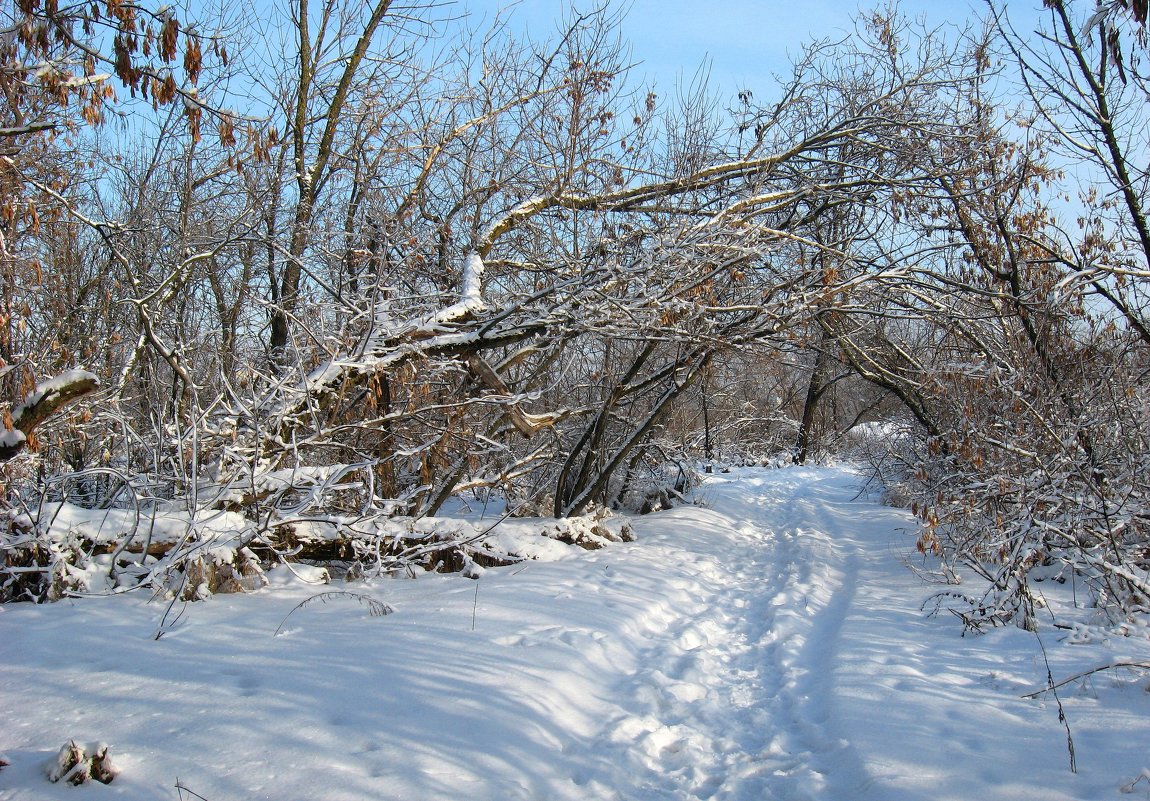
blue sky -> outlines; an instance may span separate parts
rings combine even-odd
[[[758,89],[767,95],[774,82],[771,75],[786,70],[791,55],[812,38],[836,38],[846,33],[859,8],[873,8],[877,3],[823,0],[630,0],[630,10],[623,24],[624,36],[632,44],[635,60],[642,62],[637,75],[646,77],[665,90],[673,87],[678,79],[690,80],[704,59],[711,63],[711,86],[728,96],[742,88]],[[903,13],[916,18],[922,15],[932,26],[963,23],[985,8],[982,0],[905,0],[899,4]],[[552,34],[566,4],[560,0],[519,0],[514,11],[517,24],[526,26],[533,36],[542,39]],[[489,15],[512,4],[507,0],[458,0],[458,6],[476,15]],[[1012,15],[1024,14],[1041,5],[1041,0],[1019,0],[1011,4]]]

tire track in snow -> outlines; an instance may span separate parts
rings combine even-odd
[[[695,798],[731,801],[823,799],[832,788],[854,784],[863,770],[848,745],[834,736],[830,700],[837,635],[854,591],[858,560],[854,543],[842,535],[842,522],[827,506],[851,497],[849,474],[828,489],[824,470],[817,485],[805,470],[741,474],[738,481],[712,480],[704,491],[707,510],[683,508],[644,522],[643,547],[665,547],[679,608],[669,610],[661,604],[650,620],[650,645],[636,660],[642,667],[608,694],[625,700],[600,735],[618,746],[634,788],[614,788],[618,798]],[[608,788],[586,775],[574,779],[598,794]]]

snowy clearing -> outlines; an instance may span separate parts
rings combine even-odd
[[[1053,695],[1021,696],[1046,684],[1047,666],[1037,636],[1014,627],[966,638],[950,614],[928,617],[919,606],[937,590],[905,567],[914,543],[910,516],[859,494],[859,477],[848,470],[795,468],[712,475],[695,494],[698,503],[634,520],[638,542],[486,571],[477,582],[453,574],[317,588],[272,572],[270,589],[185,606],[179,622],[158,641],[153,638],[165,606],[139,594],[0,608],[0,752],[11,765],[0,771],[0,799],[180,799],[176,781],[209,801],[307,799],[866,799],[881,800],[1150,798],[1150,778],[1119,794],[1150,765],[1150,677],[1136,670],[1104,671],[1058,691],[1071,728],[1079,772],[1070,773],[1066,734]],[[1040,633],[1055,680],[1117,660],[1150,661],[1146,631],[1123,638],[1085,626],[1071,633],[1048,627]],[[108,743],[120,774],[111,784],[77,788],[47,783],[44,766],[67,740]],[[396,608],[386,617],[347,594],[292,609],[322,590],[358,592]]]

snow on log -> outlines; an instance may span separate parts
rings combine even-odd
[[[0,431],[0,461],[11,459],[26,446],[28,438],[39,425],[71,403],[96,391],[99,387],[99,381],[96,375],[87,371],[78,369],[65,372],[38,385],[11,414],[12,429]]]

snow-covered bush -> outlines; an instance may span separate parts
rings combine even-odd
[[[245,547],[237,549],[222,546],[209,549],[192,557],[181,560],[170,572],[168,588],[183,600],[205,600],[215,594],[251,592],[267,586],[268,581],[259,560],[251,550]]]
[[[397,517],[394,502],[374,498],[362,466],[339,465],[258,476],[247,486],[201,487],[202,504],[197,508],[136,494],[128,484],[114,484],[102,494],[91,489],[106,475],[68,475],[53,481],[26,515],[11,510],[0,518],[0,601],[50,601],[73,595],[145,589],[163,596],[188,601],[205,600],[215,594],[256,591],[268,584],[267,571],[280,563],[305,562],[335,576],[351,579],[385,575],[416,575],[425,571],[454,572],[555,556],[567,544],[591,549],[630,538],[630,526],[599,505],[585,515],[556,520],[522,517],[486,520],[463,517]]]
[[[1035,369],[970,366],[937,372],[926,386],[937,393],[931,399],[938,409],[957,408],[961,414],[938,413],[945,430],[892,444],[880,466],[895,497],[913,509],[921,521],[918,549],[981,579],[981,587],[947,592],[942,599],[971,630],[1012,621],[1030,628],[1041,600],[1033,582],[1055,572],[1081,583],[1084,598],[1108,624],[1145,611],[1150,603],[1150,417],[1134,376],[1119,365],[1091,364],[1088,352],[1068,340],[1062,343],[1068,354],[1056,384]],[[1079,353],[1079,363],[1071,368],[1073,352]]]
[[[60,538],[41,537],[35,526],[28,521],[9,516],[0,520],[0,602],[23,601],[43,602],[57,600],[72,592],[82,592],[88,589],[90,561],[81,538],[75,534]]]
[[[106,743],[77,744],[75,740],[70,740],[61,747],[56,757],[44,767],[48,780],[54,783],[62,781],[73,786],[79,786],[94,780],[103,784],[110,784],[120,772],[109,754],[109,747]]]

